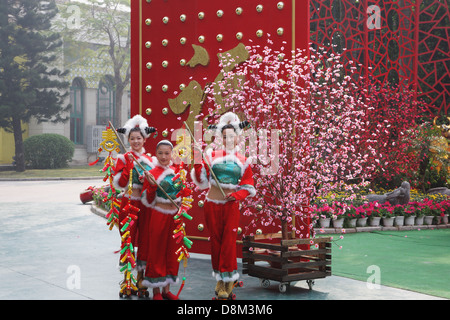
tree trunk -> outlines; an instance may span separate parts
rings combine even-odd
[[[25,170],[25,166],[24,151],[23,144],[22,129],[21,122],[20,118],[13,116],[12,119],[15,144],[15,157],[16,171],[19,172],[24,172]]]
[[[122,98],[124,90],[125,89],[121,86],[118,86],[116,82],[115,101],[115,111],[116,117],[114,125],[117,128],[122,126],[124,124],[120,123],[122,122]]]
[[[286,219],[281,219],[281,224],[282,238],[283,240],[287,240],[289,239],[288,222],[287,223]]]

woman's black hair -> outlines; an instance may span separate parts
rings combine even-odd
[[[145,138],[142,133],[139,127],[135,127],[131,129],[130,129],[128,137],[129,138],[132,132],[139,132],[144,139],[145,139]]]
[[[243,121],[239,123],[239,127],[241,130],[244,129],[249,126],[250,122],[246,120]],[[221,132],[222,134],[225,129],[233,128],[236,133],[236,127],[231,124],[227,124],[223,126],[221,130]],[[210,125],[209,124],[208,129],[213,129],[213,130],[217,129],[217,125]]]
[[[129,134],[127,138],[130,136],[131,132],[135,132],[138,131],[140,132],[142,137],[145,139],[145,137],[142,132],[140,128],[140,127],[137,126],[130,129]],[[145,132],[148,136],[149,135],[157,130],[153,127],[147,127],[145,128]],[[115,130],[119,133],[125,134],[127,130],[126,128],[118,128]]]
[[[227,124],[223,126],[221,130],[221,132],[222,134],[224,130],[227,129],[233,129],[235,132],[236,134],[236,128],[231,124]]]
[[[161,141],[157,144],[156,149],[157,150],[159,146],[164,145],[170,146],[173,149],[174,148],[172,143],[170,141],[166,140],[163,140]]]

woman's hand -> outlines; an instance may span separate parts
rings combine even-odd
[[[152,174],[148,171],[145,171],[144,173],[146,177],[150,184],[151,185],[156,185],[156,180]]]
[[[231,195],[227,195],[225,198],[225,200],[229,201],[228,202],[232,201],[236,201],[236,199],[233,195],[229,194]]]
[[[193,143],[193,148],[198,151],[201,152],[203,152],[202,146],[199,142],[195,141]]]

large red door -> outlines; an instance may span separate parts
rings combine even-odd
[[[176,138],[173,134],[186,121],[192,129],[195,120],[203,121],[205,112],[202,102],[203,90],[219,76],[220,72],[218,53],[227,52],[238,61],[243,59],[246,45],[266,45],[268,37],[272,40],[274,49],[281,47],[308,49],[309,39],[309,0],[266,1],[250,0],[243,1],[235,0],[220,1],[202,0],[132,0],[131,4],[132,8],[132,50],[131,115],[140,114],[148,119],[149,124],[158,129],[158,135],[149,139],[146,146],[147,152],[153,153],[157,142],[166,137],[176,143]],[[195,195],[194,205],[191,211],[194,220],[187,222],[186,228],[188,235],[194,242],[191,252],[209,253],[208,232],[205,225],[199,196]],[[280,231],[274,228],[249,225],[249,221],[244,215],[241,219],[241,228],[245,234],[260,232],[267,233]],[[310,232],[305,229],[305,234]]]

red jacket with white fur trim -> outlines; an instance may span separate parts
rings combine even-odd
[[[155,167],[153,160],[150,156],[146,155],[145,150],[141,153],[130,151],[122,155],[118,155],[114,170],[115,174],[114,175],[113,183],[116,188],[120,189],[126,188],[128,184],[129,180],[130,172],[132,169],[132,178],[133,188],[142,189],[142,184],[139,180],[139,176],[143,175],[142,169],[132,159],[128,158],[131,153],[146,170],[150,170]]]
[[[236,200],[242,200],[249,196],[252,197],[256,195],[256,191],[254,187],[253,173],[250,165],[251,161],[251,158],[247,158],[235,151],[215,150],[216,151],[208,150],[206,153],[206,157],[221,187],[228,189],[235,189],[236,191],[231,194]],[[191,177],[194,183],[202,190],[208,188],[209,184],[216,185],[216,181],[211,176],[207,165],[203,161],[203,164],[195,164],[193,169],[191,171]]]
[[[156,158],[154,158],[155,168],[154,168],[148,172],[152,174],[156,181],[173,200],[177,203],[181,203],[181,197],[177,197],[177,196],[181,189],[181,186],[179,178],[173,182],[176,172],[176,167],[172,165],[164,166],[161,165]],[[172,203],[160,189],[155,185],[150,184],[147,180],[144,180],[144,183],[142,195],[142,203],[146,206],[151,208],[155,208],[157,203]],[[179,210],[171,210],[169,211],[158,208],[158,210],[164,213],[172,214],[177,212]]]

